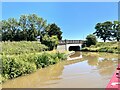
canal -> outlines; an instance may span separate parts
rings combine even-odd
[[[118,55],[116,54],[104,53],[100,53],[82,52],[76,52],[75,54],[70,57],[71,58],[82,56],[81,58],[74,60],[68,60],[57,63],[59,64],[52,65],[43,69],[38,70],[38,71],[26,76],[19,77],[15,79],[11,80],[9,80],[2,85],[3,88],[105,88],[113,74],[117,65],[118,61]]]

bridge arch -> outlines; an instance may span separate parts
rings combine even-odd
[[[61,51],[65,50],[70,51],[68,50],[72,51],[71,50],[77,51],[82,49],[82,46],[84,42],[83,40],[60,40],[59,43],[58,47],[57,45],[57,50]]]
[[[66,47],[67,51],[73,51],[71,50],[76,51],[80,51],[82,47],[82,44],[66,44]]]
[[[71,51],[80,51],[80,46],[69,46],[68,50]]]

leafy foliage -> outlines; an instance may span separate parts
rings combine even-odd
[[[5,80],[15,78],[19,76],[25,75],[33,72],[40,68],[43,68],[47,66],[52,65],[56,63],[61,60],[65,60],[67,57],[66,58],[65,53],[48,53],[45,52],[41,53],[31,53],[27,54],[15,55],[2,55],[3,68],[2,69],[2,76]]]
[[[54,23],[49,25],[49,29],[48,29],[47,33],[50,37],[54,35],[55,37],[56,35],[59,40],[63,39],[62,38],[61,34],[62,36],[62,32],[61,32],[59,27]]]
[[[92,45],[89,47],[85,47],[81,50],[84,51],[98,52],[102,52],[115,53],[120,53],[120,48],[118,44],[120,43],[118,42],[97,42],[97,44],[96,45]]]
[[[102,23],[97,23],[95,27],[96,31],[94,33],[97,37],[103,40],[104,40],[105,43],[107,41],[105,40],[113,41],[111,40],[115,40],[119,41],[120,37],[120,22],[116,21],[112,22],[111,21],[107,21]]]
[[[86,38],[86,44],[88,47],[92,45],[95,45],[97,43],[97,39],[96,38],[93,34],[89,34]]]
[[[47,34],[51,37],[53,36],[51,35],[56,35],[60,41],[62,39],[62,35],[61,37],[62,32],[61,32],[59,27],[55,24],[47,24],[47,21],[40,17],[35,14],[31,14],[29,15],[21,15],[19,19],[19,20],[14,19],[16,18],[10,18],[7,20],[3,20],[0,22],[2,25],[2,41],[23,41],[21,40],[28,41],[36,41],[37,36],[40,36],[41,38],[46,34]]]
[[[113,24],[112,37],[114,39],[118,41],[120,40],[120,22],[116,21],[114,21]]]
[[[57,36],[53,36],[49,37],[50,36],[46,35],[42,38],[42,42],[41,43],[46,45],[47,47],[48,45],[49,50],[52,50],[57,47],[58,43],[58,39]]]
[[[2,75],[1,73],[2,80],[3,82],[9,79],[15,78],[23,75],[29,74],[36,71],[38,69],[43,68],[47,66],[52,65],[62,60],[65,60],[67,57],[66,53],[60,53],[55,51],[55,52],[46,51],[44,50],[49,49],[44,45],[43,45],[38,42],[34,41],[30,42],[26,41],[22,41],[18,42],[1,42],[0,44],[2,44],[3,48],[2,53],[1,51],[0,55],[2,62],[0,64],[2,63],[2,65],[0,65],[0,70],[2,67]]]

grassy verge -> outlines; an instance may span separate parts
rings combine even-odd
[[[50,53],[52,54],[45,52],[43,53],[36,53],[38,54],[32,53],[28,54],[16,55],[18,56],[14,55],[10,56],[2,55],[2,60],[3,64],[2,71],[2,77],[3,77],[2,81],[6,81],[6,80],[18,77],[24,75],[29,74],[37,70],[38,69],[43,68],[47,66],[55,64],[60,61],[63,60],[67,59],[66,58],[66,57],[64,53],[58,53],[60,52],[54,53]]]
[[[2,42],[0,43],[2,46],[2,52],[0,52],[0,54],[5,55],[13,55],[13,54],[17,55],[25,53],[34,53],[44,51],[48,49],[49,48],[44,45],[39,43],[40,42],[34,41],[33,42],[27,41],[21,41],[19,42]]]
[[[28,74],[29,74],[36,71],[38,69],[46,67],[50,65],[56,64],[56,63],[60,61],[68,59],[67,58],[67,53],[63,52],[65,53],[54,51],[42,51],[48,48],[47,47],[43,45],[42,46],[39,42],[39,44],[36,42],[2,42],[4,43],[2,44],[6,46],[3,46],[3,50],[0,55],[2,62],[2,74],[0,75],[0,79],[2,79],[1,82],[4,82],[8,80],[9,79],[11,79]],[[8,50],[12,50],[8,52],[7,52]],[[23,44],[25,45],[22,45]]]
[[[120,53],[119,42],[99,42],[95,45],[93,45],[89,47],[85,47],[81,50],[84,51],[97,52],[102,52],[115,53]]]

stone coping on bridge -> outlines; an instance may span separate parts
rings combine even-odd
[[[59,44],[63,44],[61,45],[66,44],[81,44],[85,41],[83,40],[61,40],[60,39]]]

